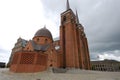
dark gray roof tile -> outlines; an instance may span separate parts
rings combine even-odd
[[[30,42],[31,42],[34,49],[34,50],[41,51],[46,51],[50,46],[50,44],[46,44],[42,45],[36,44],[34,41],[30,40]]]

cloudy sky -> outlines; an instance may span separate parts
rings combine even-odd
[[[27,40],[32,39],[36,31],[41,28],[45,25],[51,32],[54,38],[59,36],[60,16],[60,14],[66,10],[66,0],[0,0],[0,48],[0,61],[7,62],[11,53],[11,50],[19,37],[21,37]],[[79,17],[80,23],[84,26],[86,35],[87,35],[89,46],[91,60],[95,60],[112,59],[119,60],[120,62],[120,8],[120,0],[69,0],[70,5],[71,9],[75,12],[76,8],[77,9]]]

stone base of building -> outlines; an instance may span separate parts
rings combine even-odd
[[[31,65],[24,64],[20,65],[13,65],[10,67],[10,71],[14,72],[23,73],[30,73],[43,71],[47,69],[46,66],[36,65]]]

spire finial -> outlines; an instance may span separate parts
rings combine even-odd
[[[21,36],[19,36],[19,39],[21,39]]]
[[[66,6],[67,10],[70,9],[69,0],[67,0]]]
[[[46,25],[44,25],[44,29],[46,29]]]
[[[79,25],[79,20],[77,10],[76,11],[76,21]]]

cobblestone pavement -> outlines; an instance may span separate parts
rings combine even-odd
[[[69,70],[65,73],[53,73],[50,71],[41,72],[35,73],[16,73],[10,72],[8,68],[6,69],[0,69],[0,80],[120,80],[120,72],[104,72],[94,71],[78,70]]]

